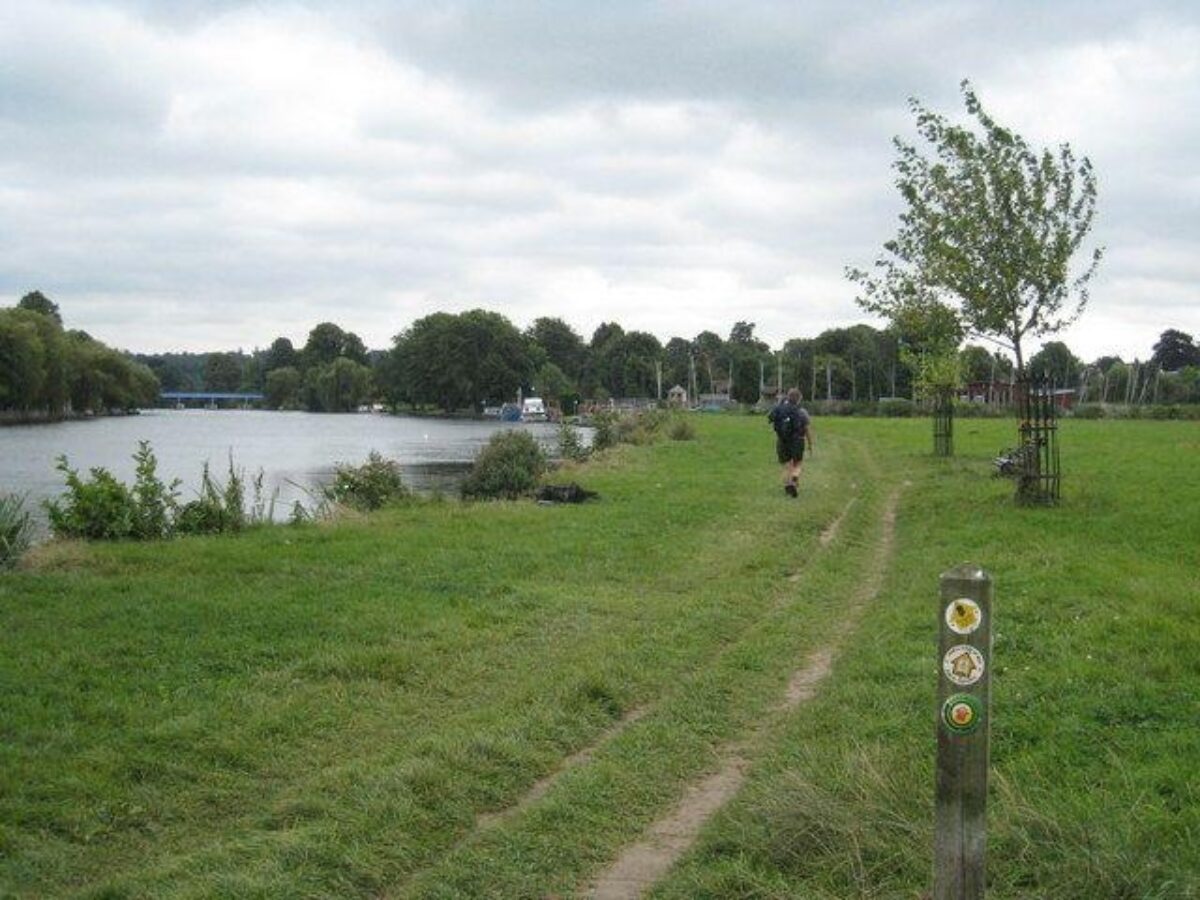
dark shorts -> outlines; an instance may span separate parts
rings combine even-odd
[[[802,437],[795,440],[786,441],[782,439],[777,438],[777,457],[780,464],[785,464],[789,462],[798,462],[802,460],[804,454],[805,444],[805,439]]]

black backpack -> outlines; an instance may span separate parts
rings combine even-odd
[[[771,418],[774,429],[777,435],[781,440],[788,441],[798,436],[800,428],[800,412],[798,407],[790,403],[781,403],[773,410]]]

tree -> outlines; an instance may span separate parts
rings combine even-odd
[[[768,345],[753,337],[754,323],[739,321],[732,327],[729,339],[723,346],[722,369],[733,374],[731,393],[732,398],[742,403],[754,403],[760,399],[760,384],[766,365],[771,362]]]
[[[352,412],[369,397],[371,383],[371,369],[347,357],[339,357],[332,362],[309,370],[305,381],[311,384],[310,407],[313,411],[336,412]]]
[[[578,379],[582,372],[586,357],[587,349],[581,337],[563,319],[543,317],[536,319],[526,332],[526,336],[545,352],[547,361],[553,364],[569,379]]]
[[[435,313],[418,320],[396,338],[389,362],[382,367],[387,393],[393,400],[404,399],[415,404],[433,404],[447,411],[506,401],[515,397],[521,386],[530,384],[533,376],[533,360],[529,343],[506,317],[482,310],[473,310],[458,315]]]
[[[1052,341],[1047,343],[1029,361],[1029,372],[1036,378],[1045,379],[1059,386],[1067,386],[1075,383],[1083,369],[1083,362],[1076,357],[1062,341]]]
[[[290,366],[272,369],[266,376],[264,388],[264,398],[268,407],[274,409],[297,408],[300,404],[300,391],[302,383],[302,376],[297,368]]]
[[[298,355],[290,339],[281,336],[275,339],[266,352],[263,361],[263,371],[267,373],[280,368],[297,366],[299,362]]]
[[[860,286],[859,305],[882,316],[910,301],[941,302],[952,308],[969,331],[1006,343],[1015,355],[1018,375],[1025,375],[1024,339],[1054,334],[1080,316],[1088,300],[1087,286],[1099,263],[1102,250],[1095,249],[1083,270],[1072,276],[1069,264],[1091,229],[1095,209],[1096,180],[1088,157],[1078,159],[1068,144],[1038,153],[1020,136],[998,124],[985,111],[968,81],[961,84],[966,109],[983,133],[951,123],[916,100],[909,100],[919,134],[934,149],[931,159],[900,138],[895,139],[897,186],[907,205],[896,237],[884,245],[885,255],[876,261],[873,273],[850,268],[846,275]]]
[[[561,409],[567,409],[575,397],[575,386],[569,377],[553,362],[546,362],[537,371],[534,376],[532,387],[536,393],[542,397],[557,403]]]
[[[672,337],[664,347],[664,391],[676,385],[684,386],[690,393],[693,387],[689,384],[691,369],[691,343],[681,337]]]
[[[976,345],[968,345],[960,351],[960,365],[964,380],[969,383],[985,383],[990,382],[993,374],[994,358],[992,353],[982,346]]]
[[[698,370],[706,377],[698,376],[698,380],[702,385],[707,384],[707,393],[716,393],[716,379],[721,376],[719,370],[725,344],[718,334],[706,330],[697,335],[692,342],[693,352]]]
[[[1153,355],[1150,361],[1164,371],[1176,371],[1187,366],[1200,366],[1200,349],[1194,345],[1192,336],[1176,329],[1168,329],[1161,334],[1158,342],[1153,347]]]
[[[44,347],[34,323],[26,315],[0,315],[0,409],[10,409],[28,411],[38,408],[43,384],[46,376]]]
[[[18,302],[17,307],[50,317],[61,327],[62,319],[58,305],[47,298],[39,291],[35,290],[24,295]]]
[[[204,368],[204,382],[205,390],[212,392],[232,392],[237,391],[242,379],[242,362],[240,354],[229,352],[225,353],[209,353],[205,361]]]
[[[304,367],[327,365],[340,357],[345,357],[364,366],[367,361],[365,346],[359,337],[352,332],[347,332],[332,322],[323,322],[314,327],[310,332],[305,346],[301,352]]]

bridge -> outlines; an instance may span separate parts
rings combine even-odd
[[[173,391],[169,392],[161,392],[160,399],[164,402],[176,405],[191,402],[202,403],[206,405],[215,405],[221,402],[239,403],[244,404],[263,400],[264,396],[262,393],[247,392],[210,392],[188,391]]]

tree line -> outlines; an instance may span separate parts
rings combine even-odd
[[[285,335],[252,352],[128,354],[107,347],[80,331],[64,331],[57,305],[36,291],[0,313],[0,409],[26,417],[59,418],[73,413],[124,410],[155,404],[160,391],[262,392],[268,408],[339,412],[377,401],[399,408],[475,411],[515,399],[519,392],[542,395],[570,413],[581,400],[604,401],[610,398],[662,399],[674,385],[684,387],[692,401],[707,394],[745,403],[758,402],[762,388],[797,385],[812,399],[872,401],[888,397],[912,398],[919,390],[902,330],[862,324],[825,330],[814,338],[792,338],[776,351],[755,336],[755,323],[738,321],[725,338],[711,330],[662,342],[654,335],[605,321],[586,338],[559,317],[541,317],[522,330],[498,312],[431,313],[409,325],[386,350],[368,350],[359,336],[330,321],[315,326],[299,348]],[[1079,390],[1084,401],[1200,403],[1200,352],[1189,334],[1168,328],[1143,363],[1109,356],[1084,364],[1062,341],[1050,341],[1027,361],[1030,373]],[[1015,371],[1009,355],[970,343],[956,354],[963,385],[1007,382]]]
[[[905,336],[896,328],[877,329],[865,324],[828,329],[813,338],[792,338],[776,351],[755,336],[755,323],[737,321],[726,338],[710,330],[661,342],[656,336],[605,321],[586,338],[559,317],[541,317],[522,330],[500,313],[478,309],[457,314],[438,312],[419,319],[397,336],[388,350],[367,350],[358,336],[330,322],[317,325],[299,349],[286,337],[277,337],[268,348],[250,353],[172,354],[139,357],[161,378],[164,390],[235,390],[264,392],[268,407],[334,411],[351,409],[371,401],[402,408],[475,411],[515,399],[519,392],[543,396],[570,413],[580,401],[604,401],[610,398],[662,399],[675,384],[684,388],[693,401],[704,395],[728,396],[736,402],[757,403],[763,387],[799,385],[809,398],[848,401],[873,401],[889,397],[912,399],[918,387],[910,357],[904,353]],[[1146,362],[1127,362],[1108,356],[1085,365],[1061,342],[1053,340],[1026,361],[1031,374],[1081,391],[1083,399],[1125,403],[1131,381],[1144,386],[1150,376],[1159,379],[1159,402],[1200,402],[1200,386],[1187,369],[1197,351],[1188,335],[1169,328]],[[1016,376],[1013,361],[1007,354],[970,343],[957,352],[959,379],[962,386],[1009,382]],[[1139,390],[1131,402],[1152,401]],[[1097,379],[1107,379],[1101,392]]]
[[[125,354],[92,338],[85,331],[64,329],[59,307],[37,290],[27,294],[13,307],[0,309],[0,414],[9,419],[60,419],[73,415],[123,412],[155,404],[159,393],[159,382],[150,369]]]

